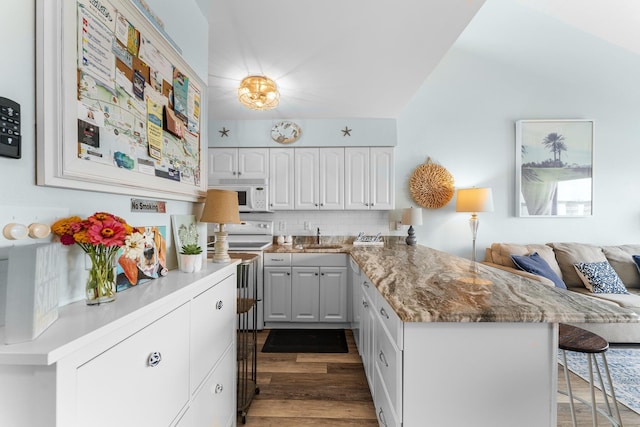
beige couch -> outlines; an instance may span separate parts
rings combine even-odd
[[[526,245],[502,243],[494,243],[487,249],[484,264],[537,280],[546,285],[554,286],[553,282],[543,277],[534,275],[518,269],[511,259],[511,255],[529,255],[536,251],[562,279],[567,286],[568,291],[577,292],[613,304],[633,310],[640,315],[640,275],[631,255],[640,255],[640,245],[599,246],[580,243],[562,243],[532,244]],[[600,262],[608,261],[623,282],[629,294],[593,293],[586,288],[574,268],[574,264],[580,262]],[[577,326],[593,332],[614,343],[640,343],[640,323],[609,323],[607,324],[574,324]]]

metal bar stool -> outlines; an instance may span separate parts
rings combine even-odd
[[[562,351],[564,373],[568,391],[558,390],[563,394],[568,395],[573,424],[577,426],[574,404],[574,398],[591,407],[593,426],[597,426],[597,412],[609,420],[614,427],[621,427],[622,423],[605,353],[609,347],[609,343],[600,336],[575,326],[559,324],[559,347]],[[591,403],[579,397],[573,395],[568,371],[566,351],[571,351],[586,354],[589,368],[589,380],[591,395]],[[606,407],[606,411],[596,405],[593,371],[594,365],[596,370]],[[609,398],[596,357],[597,354],[601,354],[604,369],[610,390],[613,405],[615,409],[615,419],[609,402]]]

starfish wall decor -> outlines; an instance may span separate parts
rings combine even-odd
[[[349,129],[346,125],[345,128],[340,132],[343,132],[343,137],[346,136],[351,136],[350,131],[351,133],[352,129]]]
[[[229,135],[227,134],[231,131],[230,130],[223,127],[222,129],[218,131],[221,135],[221,139],[223,137],[228,137]]]

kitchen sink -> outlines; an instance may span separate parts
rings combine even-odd
[[[333,244],[310,244],[304,246],[304,249],[341,249],[343,245]]]

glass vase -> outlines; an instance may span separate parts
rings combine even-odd
[[[117,251],[105,250],[107,251],[99,251],[95,253],[89,253],[92,264],[88,276],[86,284],[86,303],[89,305],[96,305],[114,301],[116,298],[116,270],[115,263]]]

